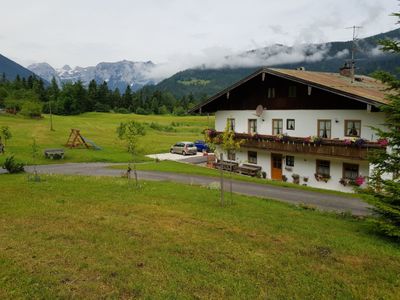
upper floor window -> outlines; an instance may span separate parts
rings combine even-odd
[[[330,161],[322,160],[317,160],[316,163],[316,174],[321,176],[324,177],[329,177],[330,175]]]
[[[318,137],[325,138],[331,138],[331,120],[318,120]]]
[[[273,87],[269,87],[267,91],[267,98],[275,98],[276,96],[275,92],[275,88]]]
[[[293,119],[287,119],[287,128],[285,129],[290,130],[295,130],[295,120]]]
[[[257,164],[257,152],[253,151],[248,151],[248,162],[253,164]]]
[[[359,120],[345,120],[345,136],[356,137],[360,137],[361,133],[361,121]]]
[[[227,121],[228,130],[231,131],[233,131],[234,133],[235,129],[235,119],[233,118],[228,118]]]
[[[273,119],[272,122],[272,134],[275,135],[282,134],[283,132],[283,120],[281,119]]]
[[[291,98],[293,98],[297,96],[297,87],[295,86],[289,86],[289,91],[288,96]]]
[[[351,164],[345,163],[343,165],[343,178],[348,179],[355,180],[359,175],[359,165],[355,164]]]
[[[248,122],[248,133],[251,134],[256,134],[257,132],[257,120],[255,119],[249,119]]]

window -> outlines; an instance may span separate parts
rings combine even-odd
[[[227,120],[228,130],[234,132],[235,130],[235,119],[233,118],[228,118]]]
[[[325,138],[331,138],[331,120],[318,120],[318,137]]]
[[[354,137],[360,137],[361,133],[361,121],[357,120],[345,120],[345,136]]]
[[[295,130],[295,120],[293,119],[287,119],[287,128],[285,129],[290,130]]]
[[[286,156],[286,166],[293,167],[294,167],[294,156]]]
[[[355,180],[359,175],[359,165],[355,164],[350,164],[344,163],[343,166],[343,178],[348,179]]]
[[[275,98],[276,94],[275,93],[275,88],[271,87],[269,89],[268,87],[267,94],[267,98]]]
[[[248,133],[251,134],[256,134],[257,132],[257,120],[255,119],[249,119],[248,122]]]
[[[235,150],[228,150],[227,153],[228,160],[232,160],[232,161],[236,160],[236,155]]]
[[[296,97],[297,91],[297,87],[295,86],[289,86],[289,91],[288,95],[291,99],[292,98]]]
[[[253,164],[257,164],[257,152],[253,151],[248,151],[248,162]]]
[[[283,132],[283,120],[281,119],[273,119],[272,122],[272,134],[275,135],[282,134]]]
[[[316,171],[317,175],[321,175],[323,177],[329,177],[330,175],[330,161],[321,160],[317,160],[316,163]]]

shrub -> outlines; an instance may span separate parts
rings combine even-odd
[[[43,106],[41,103],[33,101],[25,101],[22,105],[22,107],[20,113],[25,116],[27,117],[34,118],[40,118],[42,113]]]
[[[24,164],[22,163],[17,162],[14,157],[15,156],[10,156],[6,158],[4,164],[3,162],[2,168],[5,169],[11,174],[19,173],[24,172]]]
[[[131,112],[127,109],[125,108],[121,108],[121,107],[119,108],[115,108],[114,111],[115,113],[124,114],[128,114]]]
[[[109,105],[105,104],[104,104],[97,102],[94,106],[94,110],[97,112],[109,112],[111,109]]]

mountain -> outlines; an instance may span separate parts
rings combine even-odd
[[[31,71],[27,69],[15,62],[0,54],[0,76],[4,73],[7,79],[10,80],[14,80],[18,74],[21,78],[27,78],[32,75],[36,75]]]
[[[75,82],[79,80],[83,82],[87,86],[92,79],[99,83],[106,81],[110,89],[119,88],[122,93],[129,84],[133,90],[137,90],[148,84],[153,84],[156,82],[147,76],[155,65],[151,61],[143,62],[135,62],[124,60],[112,63],[106,62],[101,62],[95,66],[83,67],[76,67],[72,69],[68,64],[59,69],[55,69],[47,63],[38,63],[28,66],[28,69],[49,81],[54,77],[58,84],[66,82]]]
[[[264,66],[294,69],[300,67],[304,67],[308,70],[314,71],[337,72],[346,60],[350,58],[350,52],[353,46],[352,40],[345,42],[334,42],[323,44],[304,44],[291,47],[278,44],[245,52],[235,56],[226,56],[216,65],[207,65],[179,72],[151,87],[151,89],[171,92],[174,96],[179,98],[185,95],[192,94],[197,98],[213,95],[253,72],[260,67]],[[377,41],[387,38],[400,40],[400,29],[395,30],[358,40],[356,54],[356,73],[366,75],[378,70],[394,72],[400,64],[400,56],[381,52]]]

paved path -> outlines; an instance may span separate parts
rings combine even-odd
[[[370,214],[369,205],[358,199],[353,198],[302,190],[293,188],[288,188],[233,180],[232,185],[232,189],[235,193],[272,199],[295,204],[303,203],[314,206],[322,210],[341,212],[350,212],[355,215],[365,215]],[[38,173],[53,174],[88,175],[92,176],[121,176],[122,170],[106,168],[114,164],[104,163],[68,163],[57,165],[42,165],[37,167]],[[201,185],[207,185],[213,182],[218,182],[218,178],[208,177],[193,175],[152,171],[138,171],[139,179],[161,181],[170,181],[182,183]],[[26,167],[27,172],[32,172],[32,167]],[[228,188],[229,184],[227,181],[224,188]]]

